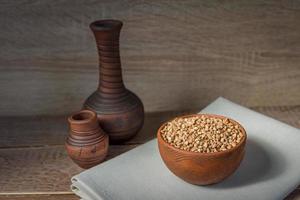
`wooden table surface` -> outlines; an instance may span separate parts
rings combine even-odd
[[[125,85],[140,97],[147,111],[153,112],[147,114],[144,129],[134,138],[125,144],[110,146],[108,160],[154,138],[157,129],[161,122],[180,113],[167,110],[192,110],[204,106],[217,97],[222,96],[294,126],[300,128],[300,70],[299,35],[300,1],[277,1],[263,0],[241,1],[202,1],[156,0],[152,1],[108,0],[68,0],[58,1],[22,0],[16,1],[2,0],[0,8],[0,100],[0,199],[36,200],[41,199],[65,200],[78,199],[69,189],[71,176],[83,171],[68,158],[63,145],[67,132],[66,113],[71,113],[77,110],[87,96],[95,89],[98,79],[98,61],[94,37],[88,27],[89,23],[97,19],[108,18],[120,19],[124,22],[120,41],[121,55]],[[287,199],[300,199],[299,187]],[[63,116],[46,116],[50,114]]]
[[[82,171],[83,170],[78,167],[68,158],[63,145],[67,130],[66,118],[63,116],[59,117],[51,116],[43,117],[4,117],[0,118],[0,128],[1,132],[0,139],[0,199],[35,200],[41,199],[54,200],[72,200],[79,199],[69,190],[70,182],[70,177]],[[108,160],[154,138],[157,129],[162,122],[184,112],[163,112],[161,113],[147,113],[144,127],[140,133],[130,141],[122,145],[114,145],[110,146]],[[253,109],[287,123],[293,126],[300,128],[300,106],[282,106],[280,107],[253,107]],[[300,199],[300,186],[285,199],[293,200]]]

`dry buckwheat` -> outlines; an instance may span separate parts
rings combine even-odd
[[[206,117],[203,115],[200,116],[193,116],[181,118],[176,118],[165,125],[161,130],[161,134],[163,139],[168,143],[177,148],[188,151],[206,153],[225,151],[234,147],[241,141],[244,135],[240,127],[233,122],[226,118],[222,119],[214,117]]]

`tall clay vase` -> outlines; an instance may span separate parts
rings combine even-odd
[[[83,110],[69,117],[68,120],[70,128],[69,134],[66,141],[65,145],[68,153],[72,160],[82,168],[89,168],[94,166],[100,163],[104,160],[106,156],[108,151],[109,141],[108,135],[101,129],[98,122],[97,115],[93,111],[87,110]]]
[[[126,88],[125,88],[122,77],[122,73],[119,49],[119,37],[122,26],[122,22],[117,20],[99,20],[90,24],[90,27],[94,34],[97,46],[99,57],[99,82],[98,89],[92,94],[88,98],[84,104],[84,108],[95,111],[97,114],[102,128],[109,134],[110,140],[114,143],[118,143],[131,138],[141,129],[144,121],[144,109],[141,100],[133,93]]]

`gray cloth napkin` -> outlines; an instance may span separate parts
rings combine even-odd
[[[227,199],[233,200],[238,199],[246,200],[259,199],[267,200],[282,199],[298,186],[300,182],[300,130],[236,104],[220,97],[200,112],[224,115],[234,119],[242,124],[247,131],[248,137],[245,157],[241,165],[235,173],[224,181],[218,184],[207,186],[198,186],[189,184],[176,177],[166,167],[160,157],[158,150],[156,138],[149,142],[102,164],[96,166],[77,175],[72,178],[72,184],[71,188],[77,195],[86,200],[97,200],[101,199],[110,200],[166,200],[170,199],[177,200],[189,200],[204,199],[208,200]]]

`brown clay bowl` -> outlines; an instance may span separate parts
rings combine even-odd
[[[173,173],[180,178],[189,183],[197,185],[207,185],[217,183],[223,180],[232,174],[239,166],[244,156],[245,152],[245,147],[247,136],[245,131],[243,127],[237,122],[227,117],[217,115],[207,114],[196,114],[192,115],[180,116],[180,118],[205,115],[207,117],[213,117],[222,119],[226,118],[230,120],[233,124],[240,126],[244,136],[240,143],[239,143],[234,147],[228,150],[220,152],[208,153],[201,153],[182,150],[174,147],[165,141],[164,140],[161,135],[161,130],[167,122],[162,125],[158,130],[157,135],[158,145],[160,154],[164,162],[169,169]]]

